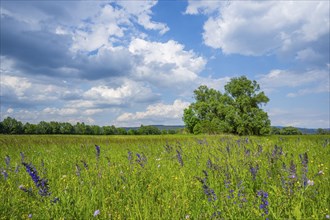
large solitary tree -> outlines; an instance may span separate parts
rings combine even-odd
[[[196,101],[184,110],[183,120],[188,131],[195,134],[202,133],[207,133],[211,134],[220,133],[230,133],[242,135],[259,135],[268,134],[270,131],[270,121],[266,112],[261,109],[262,105],[267,103],[269,99],[260,89],[260,87],[256,81],[252,81],[243,76],[236,78],[232,78],[225,86],[225,93],[223,94],[219,91],[213,89],[203,85],[194,91],[194,97]]]

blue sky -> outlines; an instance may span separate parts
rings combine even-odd
[[[153,124],[176,125],[183,124],[182,119],[183,110],[193,101],[193,90],[203,84],[223,92],[224,85],[233,77],[245,75],[250,79],[257,81],[270,100],[264,109],[268,114],[273,125],[312,128],[330,128],[329,103],[329,71],[330,67],[329,54],[329,1],[182,1],[160,1],[1,1],[1,120],[9,116],[25,122],[54,121],[83,122],[90,124],[124,126],[136,126]]]

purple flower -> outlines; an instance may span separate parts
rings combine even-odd
[[[137,153],[136,155],[137,157],[136,161],[140,166],[144,168],[144,166],[147,160],[145,156],[143,155],[141,155]]]
[[[7,180],[8,176],[8,172],[7,174],[6,170],[2,170],[2,175],[3,175],[5,180]]]
[[[133,156],[132,157],[132,152],[130,151],[128,151],[128,159],[130,164],[132,164]]]
[[[96,210],[93,215],[95,217],[100,214],[100,210]]]
[[[83,163],[83,164],[86,170],[88,170],[88,164],[83,160],[80,161]]]
[[[181,155],[180,151],[176,150],[177,154],[177,158],[180,165],[183,166],[184,164],[182,159],[182,155]]]
[[[60,201],[61,200],[57,197],[55,197],[52,201],[51,199],[51,203],[54,204]]]
[[[213,189],[212,189],[208,186],[205,184],[204,183],[203,187],[205,195],[207,195],[208,199],[209,202],[216,201],[217,199],[217,197]]]
[[[256,167],[254,167],[250,165],[250,170],[253,180],[256,180],[256,176],[259,169],[259,167],[257,164]]]
[[[21,160],[22,164],[24,161],[25,156],[23,152],[20,152]]]
[[[267,199],[268,199],[268,193],[264,191],[260,190],[257,192],[257,196],[260,197],[261,197],[261,205],[260,203],[259,207],[263,212],[262,216],[267,215],[268,215],[269,211],[268,212],[268,207],[269,203]]]
[[[97,161],[99,159],[100,155],[100,146],[96,145],[95,144],[96,153]]]
[[[208,201],[211,202],[217,200],[217,197],[213,189],[209,187],[207,183],[208,174],[204,169],[203,172],[205,176],[206,177],[202,179],[201,177],[196,177],[199,181],[200,182],[201,182],[203,186],[202,186],[204,193],[208,198]]]
[[[301,160],[302,166],[303,164],[302,173],[302,178],[304,186],[306,187],[308,184],[307,174],[308,170],[308,156],[306,152],[302,155],[301,153],[299,156]]]
[[[6,155],[5,160],[5,162],[7,166],[7,169],[10,165],[10,159],[9,155]]]
[[[49,192],[48,181],[47,179],[41,178],[38,176],[38,172],[37,171],[33,166],[32,164],[28,164],[23,162],[22,164],[25,166],[26,170],[31,177],[32,179],[39,191],[39,194],[42,196],[48,196],[52,193]]]

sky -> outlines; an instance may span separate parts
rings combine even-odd
[[[41,121],[54,121],[75,123],[82,122],[87,124],[125,126],[156,125],[183,125],[182,117],[184,109],[194,102],[193,91],[202,85],[224,92],[224,86],[232,78],[244,75],[251,80],[256,80],[270,100],[263,108],[268,114],[273,126],[291,126],[309,128],[330,128],[329,72],[330,68],[329,53],[330,48],[329,1],[234,1],[198,0],[106,1],[14,1],[1,0],[1,47],[0,51],[1,91],[1,120],[7,117],[12,117],[23,122],[37,123]]]

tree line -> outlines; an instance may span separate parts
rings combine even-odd
[[[28,122],[24,124],[20,121],[19,121],[14,118],[8,117],[0,122],[0,133],[3,134],[67,134],[90,135],[150,135],[171,134],[175,134],[179,132],[179,130],[170,129],[168,130],[161,130],[154,126],[147,126],[141,125],[139,128],[135,129],[116,128],[114,125],[110,126],[87,125],[83,122],[77,122],[74,126],[70,123],[66,122],[60,122],[52,121],[50,122],[42,121],[37,124],[33,124]]]

